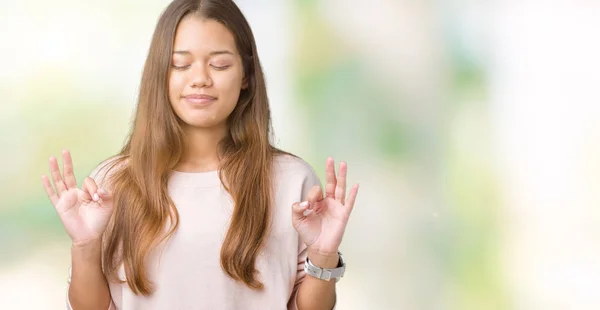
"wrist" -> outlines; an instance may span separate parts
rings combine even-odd
[[[316,266],[322,268],[329,268],[329,269],[338,267],[339,261],[340,260],[338,252],[332,253],[322,253],[315,251],[308,251],[308,257],[311,263]]]
[[[74,249],[84,250],[100,248],[102,243],[101,237],[97,237],[99,238],[95,238],[82,241],[72,241],[71,248]]]
[[[73,243],[71,247],[71,253],[74,264],[77,261],[91,261],[95,262],[101,259],[102,248],[102,244],[100,240],[94,240],[94,241],[83,243]]]

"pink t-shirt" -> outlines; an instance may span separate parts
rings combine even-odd
[[[274,200],[272,216],[272,229],[265,242],[264,248],[257,258],[256,267],[259,272],[259,280],[265,285],[262,291],[252,290],[242,283],[234,281],[225,274],[220,265],[220,249],[228,227],[233,208],[233,201],[220,182],[217,171],[197,173],[172,172],[168,184],[168,191],[177,208],[180,218],[179,227],[172,237],[156,249],[149,257],[148,272],[156,290],[150,297],[134,295],[126,283],[109,283],[112,300],[111,309],[133,310],[176,309],[296,309],[296,289],[305,276],[303,269],[307,246],[302,242],[292,224],[292,203],[304,200],[310,188],[321,183],[311,166],[301,159],[286,155],[279,155],[274,162]],[[119,277],[125,278],[124,267],[120,266]],[[67,310],[71,308],[67,297]]]

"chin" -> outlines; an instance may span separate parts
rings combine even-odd
[[[199,118],[195,118],[191,119],[189,118],[184,120],[185,124],[190,127],[199,128],[209,128],[216,127],[222,123],[217,120],[217,119],[204,118],[200,119]]]

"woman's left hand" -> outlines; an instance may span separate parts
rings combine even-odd
[[[293,204],[292,220],[294,228],[296,229],[302,241],[307,245],[309,253],[322,256],[337,256],[338,251],[347,224],[354,205],[358,190],[358,183],[351,188],[347,199],[345,199],[347,166],[345,162],[341,162],[339,167],[338,176],[335,175],[335,164],[333,158],[329,157],[326,163],[326,195],[324,199],[321,187],[317,185],[313,186],[308,193],[307,200],[301,203],[298,202]]]

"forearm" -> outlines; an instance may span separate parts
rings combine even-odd
[[[90,310],[97,309],[104,310],[108,309],[111,301],[109,287],[101,267],[101,244],[98,242],[82,247],[72,246],[72,262],[71,283],[69,288],[68,297],[73,310]]]
[[[297,304],[299,310],[330,310],[334,307],[336,299],[335,286],[335,280],[333,279],[327,281],[315,278],[307,274],[298,289]],[[336,268],[339,261],[339,255],[322,255],[314,253],[309,253],[308,255],[311,262],[315,265],[324,268]]]

